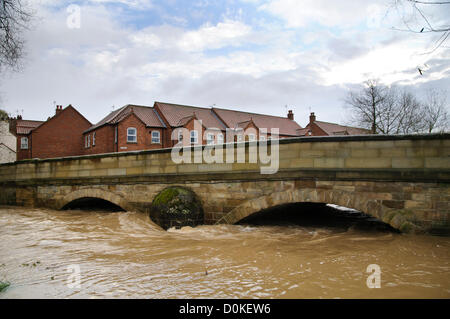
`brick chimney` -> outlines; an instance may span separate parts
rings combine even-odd
[[[56,108],[55,115],[59,114],[62,110],[62,105],[57,105]]]
[[[292,110],[289,110],[288,112],[288,116],[287,114],[288,119],[293,120],[294,120],[294,115]]]
[[[310,124],[311,124],[316,121],[316,117],[314,112],[311,112],[310,117]]]
[[[17,118],[18,120],[22,120],[22,115],[18,115]]]

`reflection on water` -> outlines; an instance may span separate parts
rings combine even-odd
[[[406,235],[383,230],[376,231],[354,226],[347,227],[319,226],[313,223],[302,226],[292,224],[199,226],[195,228],[172,229],[166,232],[151,224],[146,215],[132,212],[69,211],[56,211],[40,209],[1,207],[0,212],[0,280],[10,282],[11,286],[0,294],[1,298],[254,298],[450,298],[450,238],[442,237]],[[381,272],[381,289],[369,289],[366,284],[368,264],[379,264]],[[80,265],[81,288],[69,288],[67,284],[70,274],[67,268],[71,265]]]

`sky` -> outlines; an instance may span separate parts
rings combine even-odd
[[[24,33],[26,54],[20,72],[8,72],[0,74],[0,90],[1,106],[13,115],[22,114],[25,119],[44,120],[55,113],[55,104],[66,106],[72,103],[91,123],[96,123],[113,110],[127,104],[152,105],[156,101],[206,107],[212,106],[282,116],[292,109],[297,122],[303,127],[309,122],[309,112],[314,112],[319,120],[349,125],[349,109],[345,107],[344,99],[350,90],[358,90],[366,79],[377,78],[384,84],[403,86],[421,96],[427,88],[450,89],[450,40],[430,54],[438,35],[430,33],[416,33],[397,30],[406,29],[405,22],[416,31],[423,26],[420,17],[409,16],[407,11],[397,10],[391,6],[393,0],[196,0],[87,0],[77,1],[55,0],[29,0],[29,6],[36,13],[30,29]],[[450,25],[450,6],[428,6],[425,11],[433,23]],[[424,70],[423,75],[418,74],[417,67]]]

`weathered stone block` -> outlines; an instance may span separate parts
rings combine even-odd
[[[345,160],[345,167],[348,168],[391,168],[392,164],[390,158],[348,158],[346,159]]]
[[[314,168],[343,168],[345,163],[343,158],[318,158],[314,159]]]

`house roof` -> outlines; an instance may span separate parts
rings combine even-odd
[[[248,124],[251,120],[259,128],[266,128],[269,133],[272,128],[279,128],[279,134],[282,135],[298,136],[297,131],[298,129],[302,129],[300,125],[294,121],[289,119],[286,117],[282,117],[267,115],[251,113],[239,111],[216,108],[211,108],[229,128],[235,128],[242,127],[243,123]]]
[[[197,107],[184,105],[174,104],[159,102],[154,102],[159,108],[171,127],[176,127],[183,126],[186,120],[189,121],[194,115],[198,120],[202,121],[202,125],[209,129],[215,128],[225,130],[226,126],[214,114],[211,109],[207,108]]]
[[[297,135],[301,136],[305,136],[308,133],[309,129],[307,126],[306,128],[298,129],[297,131]]]
[[[133,113],[135,115],[148,127],[166,127],[153,107],[148,106],[134,105],[128,104],[119,109],[114,111],[109,114],[99,122],[88,129],[84,133],[91,131],[104,125],[111,124],[116,124],[123,120],[131,114]]]
[[[16,134],[28,134],[33,130],[39,126],[44,123],[44,121],[24,120],[18,120],[20,119],[16,120]]]
[[[370,130],[359,128],[341,125],[338,124],[319,121],[315,121],[313,122],[326,133],[329,135],[361,135],[370,134]]]
[[[53,116],[48,119],[48,120],[43,122],[32,131],[37,131],[43,127],[44,127],[53,121],[61,116],[61,114],[62,114],[69,111],[70,110],[72,110],[88,123],[88,125],[92,125],[90,121],[85,118],[77,109],[70,104],[66,107],[67,108],[62,109]]]

